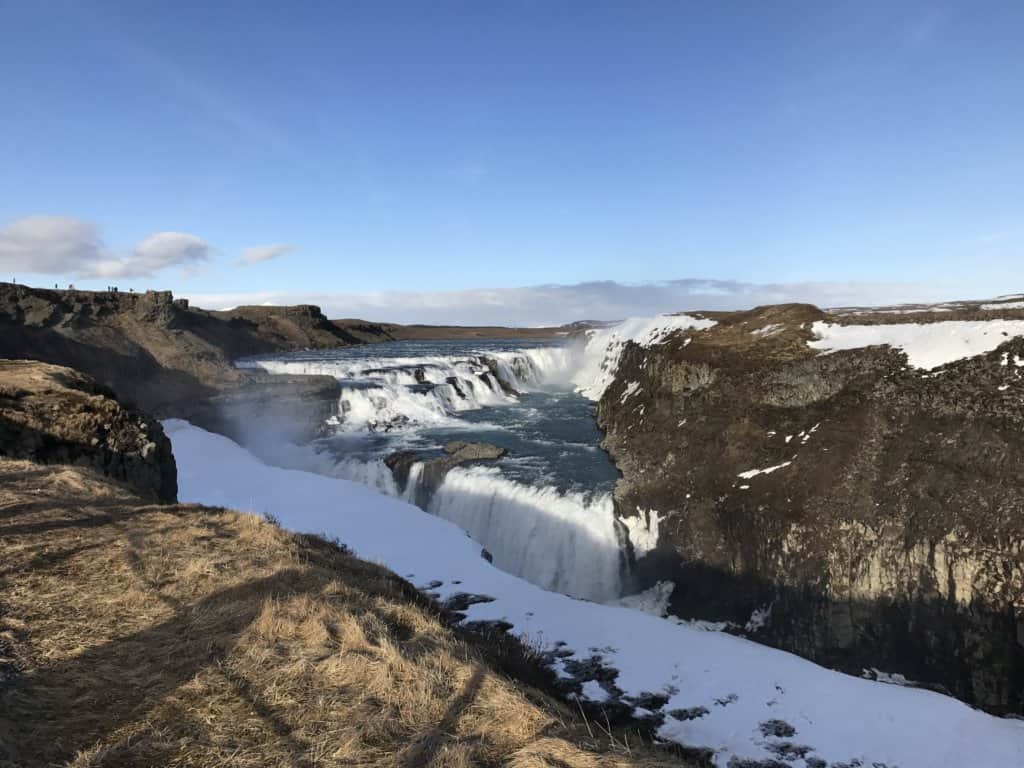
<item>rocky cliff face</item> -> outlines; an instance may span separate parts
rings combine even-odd
[[[239,437],[245,424],[268,423],[308,426],[299,438],[312,438],[336,405],[338,393],[336,382],[328,377],[272,377],[254,369],[237,370],[232,363],[237,357],[314,346],[343,346],[360,340],[340,334],[315,307],[266,307],[249,318],[243,308],[237,314],[209,312],[188,306],[188,302],[174,299],[170,292],[125,293],[45,290],[0,283],[0,358],[28,358],[71,367],[89,374],[123,398],[161,417],[185,417],[204,427]]]
[[[903,352],[879,345],[821,355],[808,347],[812,323],[827,316],[815,307],[793,305],[715,316],[719,323],[708,331],[675,333],[664,344],[643,348],[631,343],[624,351],[616,377],[598,404],[598,419],[606,433],[605,443],[623,474],[616,488],[616,506],[629,525],[657,535],[654,549],[637,553],[635,574],[642,587],[667,579],[675,584],[669,609],[677,616],[727,621],[756,638],[853,673],[876,669],[950,691],[965,700],[995,712],[1024,712],[1024,366],[1024,339],[1008,337],[996,350],[930,371],[909,367]],[[856,317],[856,322],[900,322],[891,316]]]
[[[218,316],[251,323],[257,335],[277,350],[310,348],[327,349],[351,346],[369,342],[390,340],[390,336],[381,326],[366,322],[356,328],[350,329],[328,319],[316,305],[295,305],[291,306],[240,306],[228,311],[213,313]]]
[[[143,413],[124,406],[107,390],[88,377],[71,369],[30,361],[0,360],[0,456],[46,464],[65,464],[86,467],[127,485],[145,497],[170,502],[177,500],[177,473],[170,443],[158,422]]]

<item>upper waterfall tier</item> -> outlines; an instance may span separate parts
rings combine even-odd
[[[447,423],[455,413],[513,401],[518,393],[567,384],[573,351],[567,346],[548,346],[516,350],[396,357],[368,353],[360,355],[333,356],[323,351],[290,356],[286,359],[254,359],[238,362],[242,367],[259,367],[273,373],[283,373],[333,376],[343,384],[337,420],[337,429],[345,431],[390,431]]]

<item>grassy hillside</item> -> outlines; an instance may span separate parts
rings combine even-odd
[[[566,705],[509,676],[511,670],[544,681],[526,653],[451,631],[433,606],[405,581],[318,538],[292,535],[251,514],[192,506],[148,504],[118,484],[78,467],[46,467],[22,461],[0,461],[0,766],[67,764],[79,768],[109,765],[342,766],[543,766],[576,767],[680,765],[678,758],[642,745],[641,735],[614,730],[610,735]]]

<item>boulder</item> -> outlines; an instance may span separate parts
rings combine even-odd
[[[442,484],[447,473],[453,468],[465,463],[497,460],[507,454],[508,450],[492,444],[481,442],[451,441],[444,445],[444,454],[439,456],[408,451],[397,452],[386,457],[385,463],[392,472],[398,486],[404,490],[409,482],[412,468],[416,463],[423,462],[423,467],[413,493],[413,502],[422,508],[426,508],[432,495]]]

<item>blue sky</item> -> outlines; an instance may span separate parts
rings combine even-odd
[[[422,293],[426,319],[473,320],[459,294],[509,302],[507,321],[528,322],[506,298],[525,286],[658,283],[708,277],[726,285],[814,285],[887,300],[995,294],[1024,288],[1024,2],[939,2],[442,2],[431,3],[77,2],[0,1],[0,268],[28,283],[165,287],[212,302],[287,301],[315,295],[338,315],[368,308],[384,320]],[[589,316],[606,312],[603,288]]]

